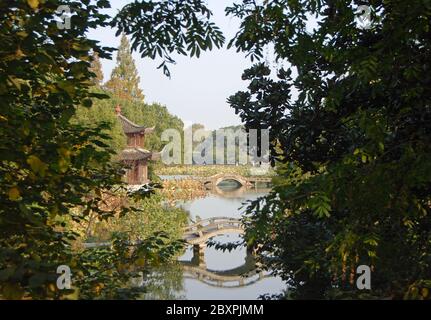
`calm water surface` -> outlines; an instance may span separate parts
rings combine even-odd
[[[207,247],[204,252],[204,263],[199,266],[192,264],[193,252],[191,247],[186,250],[184,255],[180,257],[177,265],[161,267],[152,274],[150,290],[146,297],[152,299],[206,299],[210,300],[227,299],[256,299],[265,294],[279,294],[287,287],[279,277],[275,277],[266,272],[248,277],[240,284],[235,277],[236,270],[254,270],[253,258],[247,255],[245,247],[238,248],[230,252],[225,252]],[[215,217],[229,217],[240,218],[245,209],[244,204],[247,200],[252,200],[265,195],[268,190],[239,190],[234,186],[228,184],[219,188],[215,193],[211,193],[204,198],[197,199],[183,203],[181,207],[190,212],[190,216],[193,221]],[[241,240],[240,235],[234,234],[221,235],[213,239],[224,243]],[[188,272],[187,266],[191,266],[198,270],[198,274]],[[198,276],[203,270],[204,276]],[[217,277],[222,274],[223,278]],[[215,279],[212,278],[215,273]]]

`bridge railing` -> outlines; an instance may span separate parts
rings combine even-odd
[[[234,218],[230,217],[213,217],[215,218],[210,218],[202,220],[197,221],[194,223],[188,226],[183,229],[185,231],[194,229],[198,228],[202,228],[211,225],[223,223],[241,223],[241,220],[239,219]]]
[[[230,229],[234,228],[235,229],[242,229],[242,224],[241,220],[233,218],[225,217],[218,217],[216,218],[212,218],[199,221],[185,228],[184,229],[184,238],[194,237],[203,237],[207,234],[211,233],[217,230]]]

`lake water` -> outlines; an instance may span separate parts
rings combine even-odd
[[[268,272],[254,272],[255,268],[253,257],[248,255],[245,247],[241,247],[229,252],[223,252],[212,247],[204,248],[204,256],[199,266],[191,262],[193,258],[193,249],[191,245],[179,259],[179,264],[161,267],[153,273],[147,285],[150,289],[145,298],[152,299],[198,299],[207,300],[230,299],[258,299],[260,295],[271,294],[280,294],[286,287],[285,283],[278,277],[274,277]],[[246,208],[241,208],[246,200],[252,200],[264,195],[269,190],[253,189],[239,189],[229,184],[222,186],[215,192],[209,194],[204,198],[197,199],[183,203],[181,207],[190,212],[190,216],[193,221],[216,217],[227,217],[240,218]],[[231,241],[239,241],[241,236],[233,233],[215,237],[214,240],[225,243]],[[238,280],[245,272],[248,276],[242,280]]]

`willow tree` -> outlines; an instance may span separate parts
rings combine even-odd
[[[140,78],[133,58],[131,53],[131,49],[129,41],[123,33],[120,44],[117,54],[116,65],[111,74],[110,80],[104,86],[116,96],[122,99],[137,101],[144,101],[144,96],[139,86]]]

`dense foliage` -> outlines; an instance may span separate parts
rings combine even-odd
[[[431,55],[430,26],[431,2],[427,0],[305,1],[270,0],[263,3],[246,0],[227,9],[228,14],[241,18],[241,29],[230,44],[260,60],[266,47],[272,48],[277,60],[289,67],[276,69],[276,76],[265,63],[259,63],[244,72],[243,79],[250,82],[248,91],[235,94],[228,101],[250,128],[257,125],[271,129],[273,158],[279,162],[279,177],[275,179],[275,190],[266,198],[252,203],[247,221],[247,240],[258,245],[259,250],[275,257],[267,263],[290,284],[289,296],[296,298],[371,297],[386,298],[430,298],[431,276],[431,209],[430,205],[431,171]],[[356,288],[356,267],[363,264],[372,268],[372,290],[361,291]],[[360,22],[358,8],[364,4],[369,6],[371,22],[364,26]]]
[[[145,7],[137,11],[125,9],[113,18],[99,12],[110,5],[109,1],[16,0],[0,2],[0,111],[0,297],[5,298],[63,298],[71,292],[58,290],[55,284],[57,277],[56,270],[59,265],[69,265],[75,277],[72,284],[76,297],[93,298],[100,293],[97,277],[104,277],[106,297],[126,297],[117,282],[127,275],[124,264],[131,264],[137,258],[152,260],[145,253],[155,251],[171,253],[171,248],[160,247],[160,234],[142,240],[138,248],[129,253],[127,241],[120,237],[111,248],[98,250],[94,253],[72,251],[70,244],[78,235],[63,222],[66,216],[77,222],[87,219],[88,213],[95,213],[101,218],[109,218],[113,213],[99,209],[102,192],[120,185],[122,172],[111,163],[112,150],[104,143],[110,137],[104,133],[105,125],[89,128],[70,121],[79,106],[91,107],[93,99],[107,97],[93,89],[95,74],[91,72],[91,57],[95,51],[102,58],[109,59],[113,49],[102,47],[94,40],[88,39],[87,33],[90,29],[106,26],[118,27],[120,33],[129,24],[128,18],[138,22],[135,26],[146,25],[138,34],[132,34],[133,48],[140,46],[143,57],[155,57],[148,50],[156,46],[161,51],[182,50],[185,43],[196,49],[205,50],[224,41],[216,28],[208,29],[210,13],[200,1],[190,0],[183,1],[171,0],[161,3],[150,1],[139,2]],[[69,5],[72,11],[71,29],[61,29],[56,26],[60,18],[56,11],[59,5]],[[175,27],[184,23],[189,29],[175,29],[175,35],[188,41],[173,45],[163,28]],[[153,21],[153,16],[163,15],[163,20]],[[209,37],[209,41],[199,42],[198,37]],[[74,214],[76,207],[83,207],[79,214]],[[123,215],[133,208],[121,208]],[[195,12],[206,12],[205,16],[197,16]],[[183,9],[187,16],[177,16]]]
[[[223,45],[225,39],[222,33],[216,25],[210,19],[212,14],[202,1],[190,0],[171,0],[167,1],[135,1],[125,6],[114,19],[113,23],[118,27],[117,35],[124,33],[127,35],[132,35],[132,49],[140,52],[142,57],[160,58],[162,61],[158,68],[162,69],[165,75],[170,76],[169,64],[176,63],[171,54],[195,56],[199,57],[202,51],[210,50],[214,47],[219,48]],[[139,19],[137,19],[137,13],[139,13]]]

